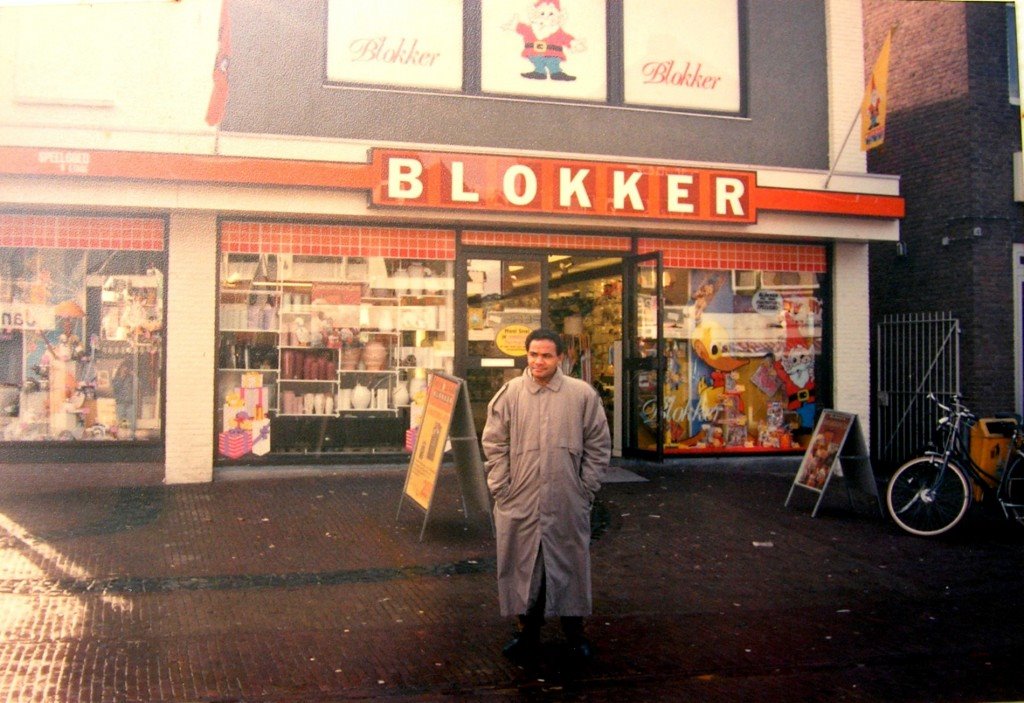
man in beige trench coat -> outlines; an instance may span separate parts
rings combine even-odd
[[[508,381],[490,401],[482,439],[489,489],[493,498],[497,545],[497,575],[501,615],[518,617],[518,635],[502,650],[508,658],[519,659],[538,651],[544,616],[559,616],[573,657],[589,659],[592,647],[583,635],[583,617],[592,613],[590,565],[591,508],[609,462],[611,439],[601,398],[589,384],[563,374],[560,367],[564,350],[561,336],[551,330],[539,329],[529,333],[526,342],[528,367],[523,375]]]

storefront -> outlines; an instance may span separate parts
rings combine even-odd
[[[422,391],[432,370],[466,379],[478,432],[487,401],[506,379],[525,368],[524,334],[540,324],[559,330],[566,342],[565,372],[589,381],[604,398],[617,454],[658,459],[668,456],[801,452],[819,408],[838,406],[836,378],[855,377],[841,332],[865,314],[860,306],[838,306],[839,289],[863,288],[863,244],[833,240],[814,230],[824,222],[851,239],[871,230],[886,237],[903,206],[888,179],[863,179],[866,191],[823,194],[814,188],[769,186],[773,173],[710,170],[666,164],[531,161],[535,173],[590,169],[600,177],[580,180],[570,218],[551,220],[566,199],[540,179],[529,202],[515,193],[532,189],[526,170],[510,181],[495,178],[510,163],[507,156],[418,153],[427,200],[414,201],[409,153],[376,149],[365,163],[291,162],[273,171],[266,160],[88,153],[93,172],[79,175],[87,185],[114,163],[123,177],[201,179],[205,168],[273,195],[268,207],[280,207],[310,182],[334,179],[324,197],[342,194],[349,218],[216,215],[163,217],[3,214],[4,388],[11,389],[3,417],[5,446],[74,446],[78,457],[98,456],[99,448],[126,443],[182,452],[181,442],[164,438],[164,420],[210,436],[205,464],[215,466],[402,461],[418,426]],[[27,150],[6,150],[12,164],[57,178]],[[805,234],[788,242],[762,234],[767,228]],[[461,172],[438,189],[433,178]],[[476,163],[475,172],[452,166],[462,160]],[[602,203],[600,212],[589,213],[585,203]],[[213,390],[199,380],[209,372]]]
[[[97,3],[51,9],[0,7],[0,73],[16,90],[0,99],[0,379],[4,393],[0,431],[4,458],[64,455],[77,461],[162,456],[167,482],[209,481],[221,469],[248,465],[402,463],[417,426],[422,387],[433,370],[466,379],[478,432],[487,400],[505,379],[524,369],[523,336],[539,323],[558,329],[567,344],[565,371],[593,383],[605,401],[618,455],[650,458],[799,452],[819,410],[828,406],[867,417],[870,411],[869,243],[898,241],[903,206],[897,177],[866,174],[864,154],[843,141],[865,91],[861,3],[855,0],[669,2],[405,0],[376,4],[234,0],[223,3]],[[526,40],[542,23],[576,41]],[[167,42],[119,42],[130,25],[132,36],[163,36]]]

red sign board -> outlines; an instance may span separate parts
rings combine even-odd
[[[667,220],[750,223],[757,220],[752,195],[756,187],[756,173],[747,171],[687,168],[674,166],[417,151],[373,150],[372,167],[376,179],[371,202],[379,206],[557,214],[647,218]]]
[[[754,171],[513,156],[389,149],[373,149],[371,163],[316,161],[167,153],[34,148],[0,146],[0,174],[125,179],[147,181],[268,185],[371,191],[371,204],[377,207],[581,216],[718,223],[755,223],[761,211],[806,213],[877,218],[903,218],[906,203],[898,196],[813,189],[778,188],[759,185]]]

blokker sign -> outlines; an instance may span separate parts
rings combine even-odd
[[[373,149],[371,155],[372,206],[462,210],[502,213],[526,213],[722,223],[755,223],[760,210],[898,219],[904,215],[904,200],[898,196],[811,189],[779,188],[758,185],[755,171],[697,168],[663,164],[636,164],[444,152]]]
[[[398,206],[506,212],[515,211],[538,213],[728,222],[754,222],[756,218],[751,198],[757,178],[754,172],[687,168],[658,165],[637,165],[584,161],[570,161],[437,152],[374,150],[372,164],[379,180],[373,191],[373,205]]]

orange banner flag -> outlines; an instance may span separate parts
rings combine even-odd
[[[861,150],[866,151],[882,145],[884,141],[887,105],[887,88],[890,51],[893,31],[889,30],[867,83],[861,105]]]

